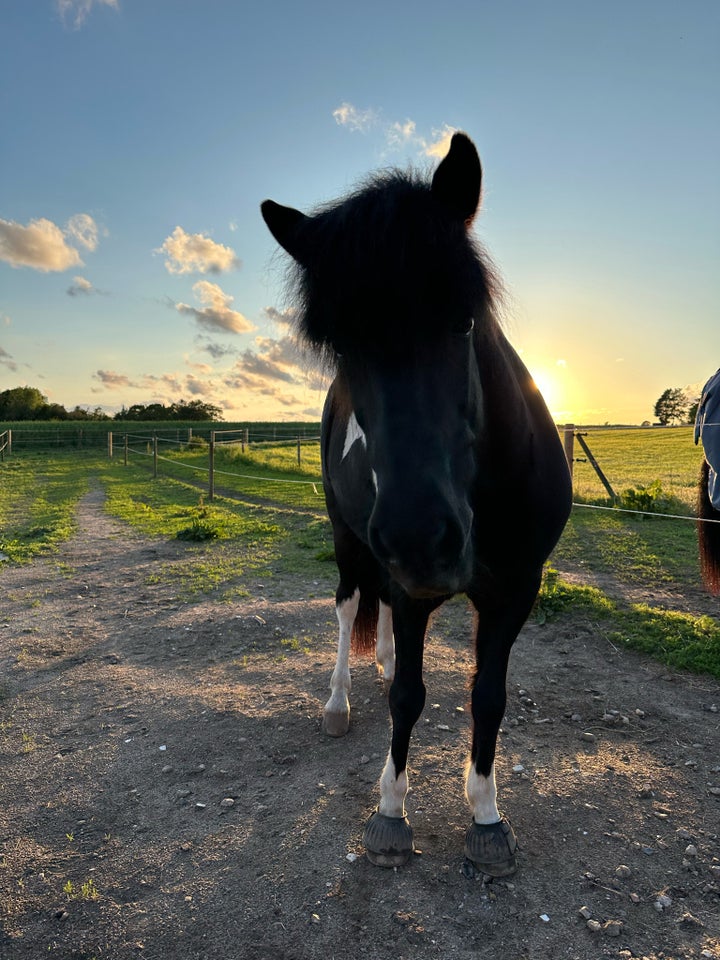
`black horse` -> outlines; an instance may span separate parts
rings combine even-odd
[[[720,595],[720,369],[704,385],[696,416],[694,436],[696,444],[702,442],[704,457],[701,467],[697,499],[698,533],[701,573],[706,588],[714,595]]]
[[[422,670],[425,633],[430,613],[452,595],[463,591],[477,608],[476,667],[472,692],[473,736],[465,791],[474,817],[466,838],[465,853],[484,872],[501,877],[515,870],[516,836],[497,808],[494,763],[497,737],[506,702],[505,682],[510,650],[537,597],[544,562],[562,531],[570,510],[571,488],[568,468],[555,426],[531,376],[501,331],[497,316],[497,281],[469,231],[480,201],[482,168],[474,144],[459,132],[429,183],[413,173],[394,171],[376,176],[355,194],[310,216],[267,200],[262,205],[263,217],[276,240],[294,258],[299,335],[331,363],[335,376],[327,397],[322,424],[323,477],[340,578],[335,601],[340,628],[337,662],[323,719],[327,733],[339,736],[349,729],[349,641],[377,632],[377,659],[388,686],[393,738],[381,778],[379,806],[365,827],[364,842],[370,861],[389,867],[407,862],[413,850],[412,831],[405,815],[409,740],[426,700]]]

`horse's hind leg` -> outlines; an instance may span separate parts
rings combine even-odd
[[[323,729],[328,736],[339,737],[345,735],[349,729],[350,719],[350,710],[349,695],[351,688],[351,681],[349,663],[352,629],[359,606],[360,592],[357,587],[349,597],[340,585],[336,595],[336,613],[339,625],[339,634],[336,664],[330,681],[331,695],[324,708],[323,715]]]
[[[386,603],[381,599],[379,603],[379,609],[377,629],[376,658],[379,673],[384,682],[387,693],[394,678],[395,668],[395,652],[392,617],[392,610],[390,604]]]

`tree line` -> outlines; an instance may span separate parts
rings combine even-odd
[[[63,405],[49,402],[38,388],[23,386],[0,392],[0,422],[29,421],[199,421],[217,421],[223,419],[221,408],[203,401],[195,400],[187,402],[183,400],[167,405],[156,403],[146,404],[134,404],[128,408],[124,407],[113,416],[105,413],[100,406],[92,410],[78,406],[68,411]]]

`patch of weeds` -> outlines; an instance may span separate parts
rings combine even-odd
[[[698,673],[707,673],[720,678],[720,622],[709,616],[696,617],[690,614],[653,608],[645,604],[635,604],[627,611],[623,611],[620,618],[620,629],[611,635],[614,642],[651,655],[657,660],[670,666]]]
[[[26,754],[34,752],[37,748],[37,742],[35,736],[25,731],[21,731],[21,753]]]
[[[93,900],[98,898],[99,893],[92,878],[89,878],[81,884],[79,888],[75,886],[71,880],[67,880],[63,887],[63,891],[70,899],[81,900]]]
[[[640,511],[644,513],[667,512],[671,507],[670,497],[666,495],[659,479],[655,479],[650,484],[627,488],[620,493],[618,505],[624,509]]]
[[[281,639],[281,646],[294,652],[301,652],[306,655],[307,655],[311,652],[309,647],[306,642],[296,637]]]
[[[572,585],[561,579],[558,571],[549,565],[546,565],[540,590],[534,606],[533,617],[536,622],[542,624],[560,614],[569,610],[582,612],[600,619],[604,619],[612,615],[615,610],[615,604],[599,590],[590,586]]]

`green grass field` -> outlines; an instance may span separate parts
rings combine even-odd
[[[91,484],[102,484],[107,494],[107,510],[148,536],[185,539],[199,547],[165,576],[176,578],[187,594],[215,589],[223,596],[242,594],[242,577],[252,570],[269,576],[278,564],[311,580],[334,577],[331,530],[324,511],[318,444],[309,441],[302,444],[300,465],[296,443],[252,445],[243,451],[240,444],[218,445],[215,463],[215,500],[208,500],[208,444],[160,443],[155,478],[152,443],[133,444],[125,467],[124,452],[116,447],[113,461],[97,452],[53,452],[17,453],[0,463],[0,551],[12,562],[27,562],[40,555],[49,555],[73,532],[75,505]],[[610,502],[588,463],[575,464],[575,497],[577,505],[554,553],[538,605],[540,619],[580,614],[592,617],[614,642],[642,650],[669,664],[720,676],[720,627],[716,619],[617,600],[590,585],[603,576],[649,597],[659,588],[679,593],[700,588],[695,526],[690,518],[701,454],[693,444],[690,427],[664,430],[597,430],[585,438],[623,503],[646,503],[648,515],[592,509]],[[574,572],[574,584],[565,583],[554,568]],[[686,515],[688,520],[666,519],[664,512]]]

